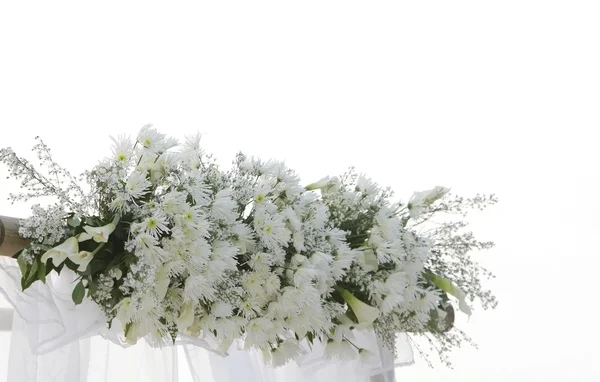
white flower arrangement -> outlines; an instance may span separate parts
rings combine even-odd
[[[223,172],[200,147],[200,136],[188,138],[178,152],[174,150],[178,143],[148,125],[141,129],[135,143],[128,137],[113,139],[112,155],[85,174],[90,190],[85,193],[80,182],[51,160],[49,148],[40,140],[35,147],[50,176],[45,176],[9,148],[0,150],[0,158],[9,168],[11,176],[21,178],[25,193],[10,196],[13,201],[26,201],[39,196],[55,196],[58,202],[48,208],[33,206],[33,216],[22,222],[20,234],[32,243],[16,256],[21,268],[23,289],[66,267],[80,276],[72,294],[75,305],[87,297],[103,309],[108,325],[118,319],[127,342],[133,344],[142,337],[155,346],[164,346],[182,333],[218,344],[216,350],[225,353],[234,342],[261,351],[266,362],[277,367],[304,354],[302,343],[325,343],[325,357],[341,359],[368,358],[370,353],[351,342],[351,331],[374,328],[380,339],[393,349],[395,336],[400,331],[436,337],[443,350],[460,343],[447,313],[453,314],[451,299],[455,297],[461,311],[471,314],[467,301],[479,300],[484,308],[496,306],[495,298],[481,287],[481,276],[490,276],[467,256],[471,249],[491,248],[492,243],[476,241],[471,234],[458,232],[467,224],[461,221],[432,225],[430,218],[437,213],[464,212],[465,207],[480,207],[497,202],[493,195],[467,199],[449,196],[449,189],[441,187],[413,194],[408,204],[390,202],[391,191],[351,172],[302,187],[296,174],[281,162],[252,159],[238,153],[231,171]]]

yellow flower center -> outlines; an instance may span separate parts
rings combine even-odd
[[[151,219],[148,223],[147,225],[148,229],[153,230],[157,228],[158,222],[157,223],[156,219]]]

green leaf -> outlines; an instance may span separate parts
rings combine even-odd
[[[19,266],[22,276],[25,276],[27,273],[29,264],[21,257],[23,256],[19,256],[18,258],[17,256],[17,262]]]
[[[45,283],[46,279],[46,264],[40,261],[39,259],[39,263],[37,271],[37,279]]]
[[[37,274],[38,262],[39,261],[34,261],[31,265],[27,267],[27,273],[22,275],[21,283],[22,289],[23,291],[30,287],[34,282],[38,280]]]
[[[88,296],[89,296],[96,292],[98,288],[98,284],[94,282],[90,277],[87,278],[88,282]]]
[[[74,228],[78,227],[81,223],[81,221],[79,218],[69,217],[67,220],[68,225]]]
[[[73,302],[77,305],[81,304],[85,295],[85,288],[83,284],[83,283],[82,279],[75,287],[73,291],[72,296]]]

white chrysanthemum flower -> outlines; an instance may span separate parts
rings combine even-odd
[[[129,205],[130,199],[129,194],[122,192],[117,192],[113,199],[110,202],[109,207],[112,212],[117,213],[121,215],[124,215],[131,210],[131,206]]]
[[[293,273],[293,282],[296,287],[300,287],[309,284],[318,276],[319,272],[318,270],[314,268],[307,264],[308,265],[302,265],[296,269]]]
[[[227,338],[233,338],[237,337],[241,335],[243,326],[247,325],[247,321],[241,317],[237,316],[230,318],[218,318],[215,322],[213,326],[217,331],[218,338],[226,339]]]
[[[227,224],[233,224],[238,217],[236,210],[237,208],[237,204],[231,196],[231,189],[223,189],[216,194],[210,206],[210,215],[215,218],[219,220],[223,220]]]
[[[264,285],[267,294],[272,295],[278,292],[281,286],[281,282],[280,277],[275,274],[271,273],[266,279]]]
[[[288,207],[282,211],[282,213],[287,219],[293,231],[298,231],[302,229],[302,223],[300,219],[294,210],[290,207]]]
[[[250,259],[248,260],[248,264],[253,270],[257,271],[264,272],[268,271],[273,264],[274,260],[272,255],[268,253],[263,252],[259,252],[250,256]]]
[[[151,183],[147,180],[146,175],[136,171],[131,174],[126,183],[125,188],[127,193],[131,199],[138,199],[145,195],[150,187],[151,187]]]
[[[188,277],[185,281],[184,291],[183,296],[185,301],[211,300],[211,302],[214,298],[216,291],[213,286],[209,279],[208,279],[203,275],[193,275]]]
[[[166,138],[165,134],[160,133],[149,124],[143,127],[138,134],[137,138],[137,142],[146,150],[154,154],[158,154],[162,153],[171,148],[177,146],[177,140],[170,138]]]
[[[267,182],[267,183],[260,184],[254,191],[254,195],[253,200],[256,205],[260,205],[268,201],[268,198],[270,194],[273,190],[271,184]]]
[[[157,296],[159,301],[162,301],[166,296],[171,279],[170,278],[170,272],[171,264],[167,263],[160,268],[156,274],[155,292]]]
[[[181,192],[173,190],[164,195],[162,199],[162,211],[168,216],[174,216],[178,214],[183,214],[189,207],[186,201],[186,196]]]
[[[308,321],[311,328],[315,331],[327,331],[333,327],[333,325],[322,306],[320,298],[319,297],[318,301],[307,305],[303,310],[303,314],[307,315],[309,319]]]
[[[238,248],[240,254],[244,254],[253,249],[255,244],[254,235],[253,230],[244,223],[238,222],[232,228],[232,232],[234,236],[233,244]]]
[[[257,296],[263,292],[264,273],[251,272],[249,273],[245,273],[242,277],[242,284],[245,290],[252,296]]]
[[[297,252],[301,252],[305,250],[306,249],[305,244],[305,237],[304,232],[300,231],[297,231],[293,233],[292,238],[292,243]]]
[[[183,145],[183,149],[179,155],[182,161],[188,165],[192,170],[200,170],[202,166],[201,156],[203,155],[203,151],[200,147],[201,136],[198,132],[197,134],[190,136],[186,136]]]
[[[348,342],[344,340],[340,341],[336,341],[331,339],[327,343],[324,353],[324,359],[334,361],[336,360],[341,361],[348,361],[356,359],[358,353],[354,347]]]
[[[209,243],[204,239],[201,238],[194,242],[193,246],[190,246],[189,250],[190,258],[189,260],[191,265],[195,265],[190,269],[190,272],[195,274],[197,271],[207,263],[212,255],[212,249]]]
[[[185,231],[187,236],[189,237],[190,231],[204,237],[208,236],[208,234],[211,224],[205,217],[200,207],[196,206],[191,206],[187,205],[180,214],[174,217],[175,223],[181,227]]]
[[[298,335],[299,338],[304,338],[308,332],[312,330],[313,328],[311,324],[309,315],[303,312],[296,314],[288,315],[285,319],[286,327],[288,328]]]
[[[241,312],[243,317],[247,319],[251,319],[258,316],[261,312],[262,311],[260,305],[254,300],[246,300],[241,303],[239,307],[240,312]]]
[[[226,267],[222,270],[235,270],[237,266],[237,262],[236,258],[237,254],[237,248],[233,246],[230,242],[222,241],[215,241],[212,246],[213,252],[213,259],[221,262]]]
[[[246,348],[255,347],[263,347],[268,345],[269,337],[269,332],[273,327],[273,323],[269,318],[259,317],[261,318],[256,318],[249,321],[246,327],[245,346]]]
[[[404,291],[404,298],[407,304],[411,304],[414,301],[420,298],[420,296],[426,291],[415,284],[409,284]]]
[[[130,137],[123,135],[119,135],[116,139],[112,136],[109,138],[113,141],[112,152],[112,160],[122,165],[126,166],[132,163],[134,155],[133,147],[133,143]]]
[[[291,360],[295,359],[302,355],[306,353],[301,347],[297,341],[289,339],[283,342],[275,349],[271,353],[270,363],[273,367],[277,367],[282,366],[286,364]]]
[[[124,328],[126,324],[132,321],[135,316],[136,310],[132,300],[130,297],[124,297],[114,308],[117,312],[116,317],[121,323]]]
[[[233,306],[230,304],[224,301],[216,301],[211,307],[211,312],[215,317],[219,318],[223,318],[230,317],[233,313]]]
[[[387,295],[382,301],[379,307],[384,315],[388,314],[393,311],[396,307],[400,306],[405,300],[403,295],[398,293],[394,293],[394,294]]]
[[[143,227],[145,232],[151,235],[157,239],[160,235],[160,234],[169,232],[168,223],[165,216],[163,216],[160,214],[155,214],[147,218],[141,223]]]
[[[332,276],[334,280],[338,280],[346,274],[346,270],[350,268],[356,257],[352,252],[350,255],[346,254],[339,254],[332,263],[330,268]]]
[[[262,243],[266,245],[268,248],[273,249],[279,246],[285,246],[288,242],[291,236],[291,231],[286,226],[286,224],[282,216],[278,214],[273,216],[263,213],[259,213],[258,210],[254,220],[254,227],[258,236]]]
[[[370,179],[368,178],[363,174],[360,174],[356,182],[356,189],[364,194],[369,195],[373,195],[378,193],[380,189],[378,185]]]
[[[384,284],[384,286],[388,293],[394,293],[398,294],[402,293],[407,286],[410,280],[405,272],[399,271],[388,276]]]
[[[279,302],[282,308],[288,310],[293,311],[299,309],[305,305],[305,293],[301,290],[297,288],[291,287],[285,287],[282,292],[283,292],[279,298]]]
[[[329,254],[318,251],[316,251],[310,256],[309,261],[313,266],[314,267],[320,269],[327,269],[329,266],[333,261],[333,256]]]
[[[158,239],[153,236],[143,231],[134,232],[133,228],[134,226],[132,223],[132,229],[130,232],[133,236],[133,247],[140,250],[147,249],[155,248],[158,244]]]

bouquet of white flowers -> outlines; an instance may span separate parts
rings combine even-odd
[[[236,342],[261,351],[267,364],[281,365],[302,355],[302,344],[325,343],[325,357],[346,359],[369,354],[352,342],[352,331],[373,328],[382,342],[392,349],[397,332],[433,335],[444,350],[459,343],[453,321],[452,298],[463,313],[471,314],[467,301],[480,300],[484,308],[496,306],[495,298],[481,287],[481,277],[490,275],[467,256],[471,249],[489,248],[493,243],[476,241],[470,233],[461,233],[462,221],[432,224],[431,216],[439,213],[464,212],[465,207],[482,207],[496,202],[494,195],[467,199],[449,196],[447,188],[439,187],[414,194],[407,204],[390,201],[392,192],[351,171],[340,177],[328,177],[302,188],[298,176],[281,162],[256,160],[238,153],[231,171],[223,172],[200,147],[200,136],[188,138],[177,152],[177,142],[148,126],[143,127],[134,142],[126,137],[115,138],[111,156],[78,179],[53,161],[48,148],[40,139],[35,149],[48,170],[45,176],[9,148],[0,150],[0,158],[9,168],[11,176],[20,178],[26,192],[9,196],[14,201],[26,201],[39,196],[54,196],[58,202],[48,207],[33,206],[33,216],[21,222],[20,235],[30,240],[30,245],[15,255],[21,269],[23,290],[38,281],[44,282],[47,275],[67,268],[79,275],[71,297],[76,305],[89,298],[102,308],[108,325],[119,324],[128,344],[144,338],[155,346],[162,346],[184,334],[216,343],[215,350],[224,353]]]

